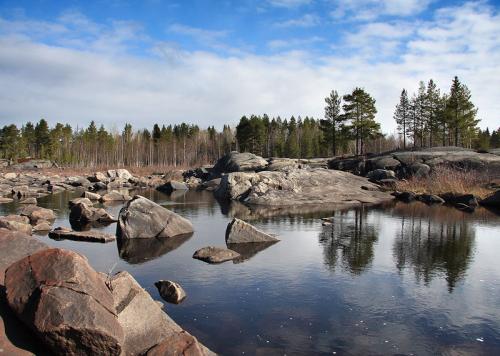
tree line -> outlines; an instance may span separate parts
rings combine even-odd
[[[98,127],[92,120],[87,128],[73,128],[68,124],[58,123],[50,128],[45,118],[36,123],[28,122],[19,128],[14,124],[4,126],[0,131],[0,158],[14,161],[26,158],[50,159],[62,165],[79,167],[114,166],[191,166],[213,162],[226,153],[235,150],[250,152],[267,157],[309,158],[335,156],[342,154],[363,154],[367,152],[375,153],[404,147],[420,148],[441,145],[453,145],[486,149],[500,147],[500,128],[491,132],[487,129],[482,132],[478,127],[477,110],[471,100],[470,90],[455,77],[448,93],[441,93],[432,79],[426,85],[421,81],[418,91],[410,98],[404,88],[394,114],[400,136],[382,134],[376,118],[377,111],[374,98],[362,88],[356,88],[351,92],[340,96],[335,89],[325,98],[324,119],[294,117],[286,118],[257,115],[243,116],[235,128],[225,125],[219,131],[213,126],[203,129],[196,125],[185,123],[168,126],[156,124],[150,129],[135,129],[128,123],[120,130],[109,131],[102,124]]]

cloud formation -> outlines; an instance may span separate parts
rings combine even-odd
[[[308,115],[318,118],[323,116],[323,99],[333,88],[344,94],[357,86],[365,87],[377,100],[378,118],[385,132],[394,132],[395,126],[392,114],[402,88],[415,91],[419,80],[435,79],[442,89],[448,91],[453,75],[457,75],[470,87],[484,127],[498,126],[498,79],[500,75],[500,17],[495,9],[482,3],[468,3],[462,6],[438,10],[433,18],[418,23],[401,20],[363,23],[346,31],[340,41],[327,50],[305,50],[309,45],[328,45],[328,40],[317,36],[275,39],[267,42],[268,53],[218,51],[207,49],[188,50],[174,41],[154,39],[148,36],[141,25],[133,22],[113,21],[105,25],[94,22],[79,13],[66,12],[59,19],[51,22],[27,19],[15,20],[0,19],[0,125],[46,118],[52,123],[58,121],[69,122],[73,125],[86,126],[92,120],[118,129],[127,121],[138,127],[151,127],[153,123],[194,122],[204,127],[210,125],[236,124],[242,115],[251,113],[287,116]],[[228,43],[227,31],[211,31],[179,24],[169,26],[170,31],[232,49],[235,43]],[[138,46],[143,46],[141,53],[135,53]]]

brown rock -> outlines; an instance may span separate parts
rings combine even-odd
[[[54,213],[51,209],[42,208],[37,206],[29,205],[21,211],[21,215],[29,217],[31,225],[36,225],[39,220],[52,221],[56,218],[55,214]]]
[[[120,355],[122,350],[123,331],[117,319],[112,295],[102,278],[89,265],[86,258],[74,252],[60,249],[47,249],[35,253],[12,264],[5,273],[5,283],[7,299],[10,307],[23,322],[34,331],[43,342],[56,354],[77,355],[89,354],[96,355]]]
[[[157,282],[156,281],[155,286],[157,287],[161,297],[166,301],[170,303],[177,304],[181,303],[187,296],[185,292],[181,286],[177,283],[172,281],[167,281],[161,280]]]
[[[74,205],[71,209],[70,215],[69,217],[71,221],[75,221],[85,223],[94,221],[105,222],[114,222],[117,220],[105,210],[102,208],[95,208],[84,203],[81,202]],[[82,199],[87,199],[86,197]]]
[[[131,199],[131,197],[127,194],[129,193],[121,193],[118,191],[114,190],[102,196],[100,200],[101,202],[116,201],[127,201]]]
[[[227,244],[244,243],[267,242],[276,242],[280,240],[259,230],[253,226],[237,218],[233,218],[233,219],[228,225],[226,231],[225,239]]]
[[[222,263],[227,261],[232,260],[240,256],[237,252],[229,249],[210,246],[197,250],[193,255],[193,258],[198,259],[211,264]]]
[[[156,345],[146,352],[146,356],[177,356],[181,355],[186,356],[203,356],[208,355],[213,353],[207,351],[200,344],[197,339],[185,331],[181,331],[181,332],[173,334],[167,337],[160,343]]]
[[[57,240],[62,239],[72,240],[76,241],[97,242],[105,243],[113,241],[116,239],[115,235],[99,231],[94,230],[86,231],[75,231],[65,228],[59,227],[49,232],[49,237]]]
[[[0,228],[4,228],[13,231],[18,231],[30,235],[32,234],[32,228],[27,217],[20,216],[16,215],[9,215],[0,217]]]

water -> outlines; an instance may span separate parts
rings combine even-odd
[[[500,248],[500,217],[494,213],[481,208],[471,215],[448,207],[398,203],[378,208],[353,209],[339,212],[308,212],[298,216],[296,209],[284,216],[272,217],[275,212],[267,210],[251,211],[242,205],[220,206],[209,192],[189,192],[170,196],[154,191],[141,191],[143,195],[190,219],[196,230],[191,237],[167,240],[153,244],[147,242],[123,246],[113,242],[106,244],[52,240],[41,234],[39,238],[51,246],[73,249],[87,256],[93,267],[102,272],[128,270],[156,300],[162,300],[153,284],[162,278],[178,281],[187,292],[188,298],[180,305],[165,304],[165,308],[171,317],[211,349],[223,355],[298,355],[413,354],[417,355],[436,354],[500,354],[500,264],[497,259]],[[227,224],[233,216],[250,220],[258,228],[280,236],[281,242],[243,252],[241,260],[211,266],[192,258],[193,251],[208,245],[225,247],[224,234]],[[39,205],[56,209],[58,216],[54,226],[69,226],[67,201],[78,193],[63,193],[40,199]],[[13,204],[1,205],[0,213],[14,212],[19,208]],[[334,216],[334,225],[323,227],[319,218]],[[116,216],[122,204],[106,206]],[[115,232],[115,224],[100,229]]]

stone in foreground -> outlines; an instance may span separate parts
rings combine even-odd
[[[57,240],[64,239],[77,241],[94,242],[98,242],[105,243],[110,242],[116,240],[115,235],[99,231],[94,230],[86,231],[75,231],[63,227],[59,227],[49,232],[49,237]]]
[[[239,219],[235,218],[228,224],[226,231],[225,238],[227,244],[247,243],[264,242],[276,242],[280,240],[270,235],[259,230],[253,226]]]
[[[181,303],[187,296],[183,288],[177,283],[169,280],[165,281],[161,280],[155,283],[155,285],[159,291],[161,298],[170,303],[177,304]]]
[[[101,276],[90,267],[86,258],[74,252],[60,249],[47,249],[35,253],[12,264],[5,273],[5,283],[7,299],[10,307],[21,320],[36,333],[41,340],[56,354],[79,355],[120,355],[122,351],[123,331],[118,321],[112,295]]]
[[[124,332],[123,350],[125,355],[143,355],[161,345],[165,346],[165,353],[153,353],[164,355],[190,355],[192,354],[184,352],[191,349],[184,347],[180,348],[178,343],[174,341],[183,335],[187,335],[193,339],[196,346],[203,353],[196,353],[192,355],[213,355],[214,354],[178,325],[163,311],[161,307],[135,280],[128,272],[120,272],[113,277],[110,281],[116,310],[118,314],[118,320]]]
[[[232,260],[240,256],[237,252],[229,249],[209,246],[198,250],[193,254],[193,258],[212,264],[216,264],[221,263]]]
[[[120,238],[126,239],[137,238],[142,238],[171,237],[185,234],[189,234],[193,232],[193,227],[190,221],[142,196],[136,195],[133,199],[126,203],[126,205],[121,209],[119,214],[116,235]]]
[[[154,346],[154,347],[147,351],[146,356],[176,356],[180,355],[187,356],[203,356],[214,355],[213,353],[200,345],[196,338],[184,331],[173,334],[168,337],[162,342]]]

